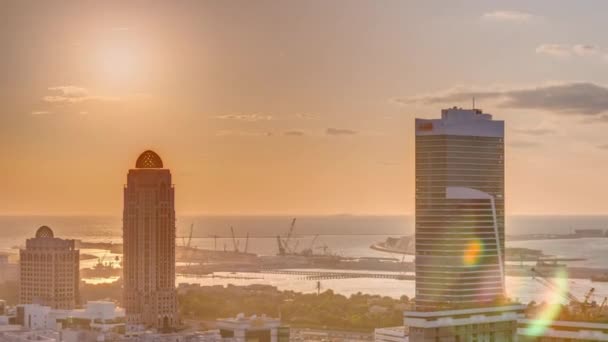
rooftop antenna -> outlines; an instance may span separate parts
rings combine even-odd
[[[473,95],[472,100],[472,108],[474,111],[475,107],[475,98]]]

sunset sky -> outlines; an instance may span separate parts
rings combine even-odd
[[[604,195],[608,185],[608,31],[608,1],[323,1],[0,1],[0,155],[0,214],[121,214],[123,185],[140,152],[153,148],[173,172],[178,214],[411,214],[414,190],[413,125],[415,117],[438,117],[442,108],[454,106],[470,107],[473,95],[479,108],[506,122],[507,214],[579,214],[608,213]]]

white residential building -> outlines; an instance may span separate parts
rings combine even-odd
[[[375,329],[374,334],[374,342],[409,342],[409,330],[407,326],[396,326],[398,327],[393,327],[379,328]]]
[[[218,319],[216,323],[223,341],[232,342],[244,342],[254,340],[261,342],[289,342],[289,328],[281,326],[280,320],[264,316],[255,316],[247,317],[243,314],[239,314],[236,318]]]

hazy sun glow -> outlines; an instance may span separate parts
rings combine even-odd
[[[99,54],[99,70],[105,80],[113,82],[126,82],[132,80],[141,72],[143,60],[141,55],[135,46],[131,46],[127,44],[108,44],[101,47]]]

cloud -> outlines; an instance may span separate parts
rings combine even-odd
[[[603,145],[598,145],[597,148],[604,150],[608,150],[608,144],[601,144]]]
[[[40,110],[42,111],[33,111],[32,110],[31,115],[45,115],[52,114],[52,112],[48,111],[44,111]]]
[[[49,87],[48,90],[52,91],[56,91],[60,92],[63,96],[70,97],[84,97],[89,95],[89,94],[88,90],[82,87],[81,87],[69,85],[67,86],[61,86]]]
[[[497,10],[490,12],[484,13],[481,17],[483,20],[501,22],[527,22],[534,18],[534,15],[529,13],[520,11],[502,10]]]
[[[551,129],[543,128],[530,128],[528,129],[513,129],[514,132],[522,134],[534,136],[538,136],[549,135],[555,133],[555,130]]]
[[[527,88],[516,88],[501,90],[468,90],[461,88],[445,91],[440,93],[423,95],[404,99],[396,99],[395,101],[402,104],[420,103],[427,104],[434,104],[470,101],[473,97],[477,99],[497,100],[499,106],[507,108],[542,110],[563,114],[573,114],[596,115],[608,110],[608,88],[588,82],[572,82],[566,83],[539,86]]]
[[[535,50],[537,54],[541,54],[556,57],[566,58],[574,56],[584,57],[589,56],[606,56],[607,52],[598,45],[590,44],[556,44],[553,43],[549,44],[542,44],[538,46]]]
[[[226,120],[238,120],[251,122],[260,121],[269,121],[273,119],[272,116],[268,115],[248,114],[230,114],[228,115],[219,115],[214,117],[215,119]]]
[[[597,45],[583,44],[578,44],[573,46],[573,50],[576,55],[583,56],[589,56],[596,55],[600,53],[602,53],[602,51],[601,47]]]
[[[120,98],[107,96],[93,95],[85,88],[71,85],[61,86],[49,87],[48,89],[51,93],[50,95],[46,95],[41,99],[45,102],[53,104],[72,104],[86,102],[116,102],[120,101]]]
[[[541,44],[535,50],[537,54],[544,54],[557,57],[568,57],[571,55],[572,51],[570,47],[562,44]]]
[[[287,131],[283,133],[283,135],[288,136],[303,136],[306,134],[302,131],[298,130],[290,130],[292,131]]]
[[[512,140],[507,144],[510,146],[516,148],[531,148],[535,147],[540,146],[540,143],[531,141],[519,140]]]
[[[588,117],[584,118],[581,122],[585,124],[605,123],[608,123],[608,115],[599,115],[601,116],[593,117]]]
[[[332,128],[327,128],[326,130],[326,134],[329,135],[335,136],[346,135],[355,135],[359,132],[352,130],[348,129]]]

